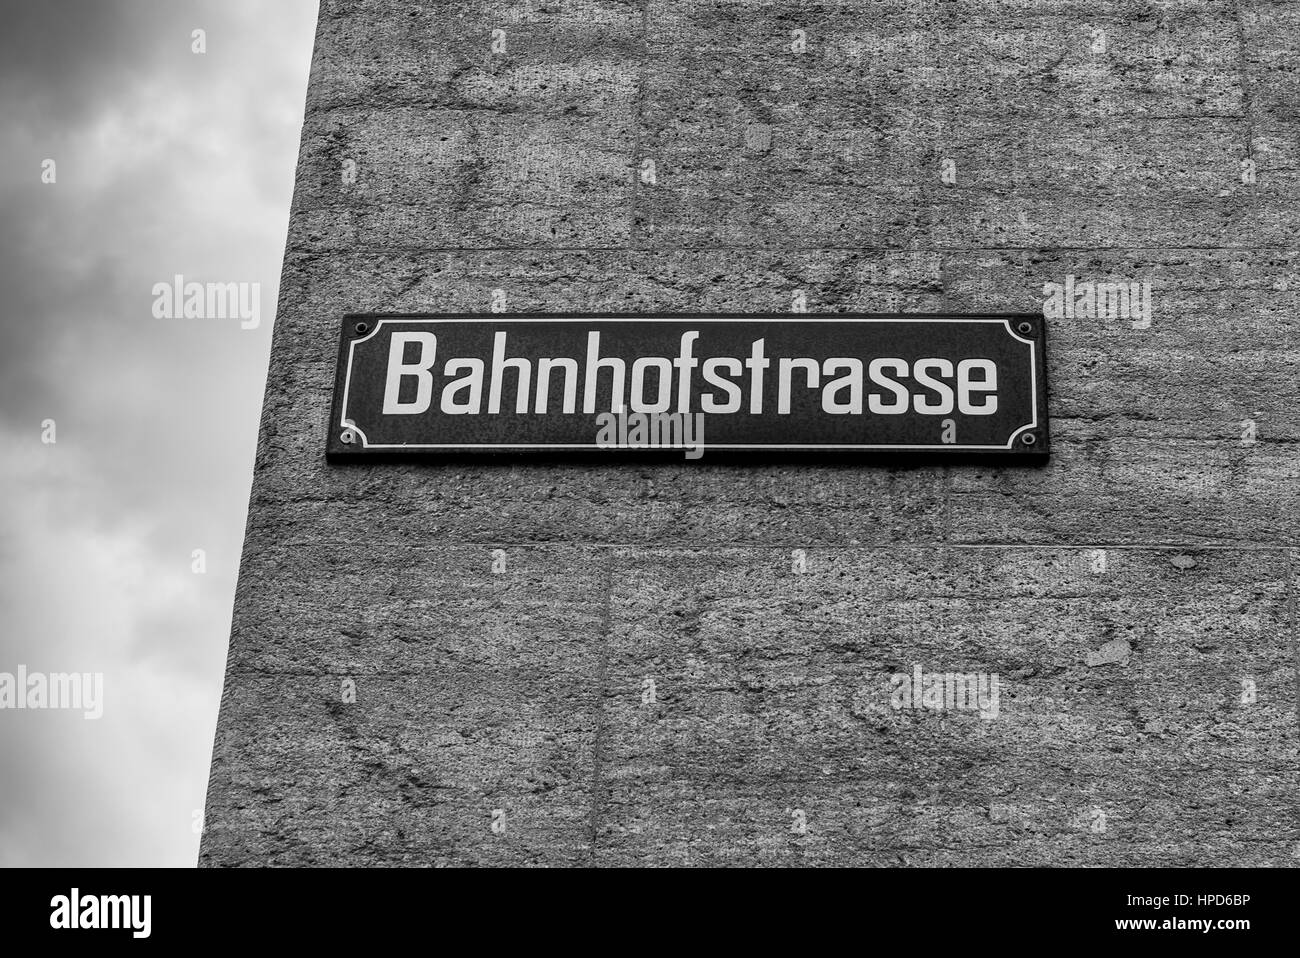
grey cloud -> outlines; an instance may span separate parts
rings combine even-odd
[[[65,714],[0,712],[0,864],[193,864],[197,845],[190,812],[201,805],[217,705],[316,10],[315,2],[276,0],[61,0],[4,4],[0,44],[0,131],[7,159],[0,172],[0,433],[7,454],[0,468],[0,600],[8,625],[0,637],[0,672],[21,664],[52,670],[104,670],[110,702],[102,722],[84,722]],[[152,284],[174,275],[262,283],[263,328],[244,332],[234,324],[156,320],[150,313]],[[47,156],[58,162],[58,184],[40,183],[40,162]],[[208,54],[190,53],[190,30],[207,29]],[[40,444],[40,422],[57,420],[58,445]],[[207,575],[189,573],[193,548],[208,551]]]

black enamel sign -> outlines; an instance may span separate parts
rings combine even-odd
[[[679,450],[691,459],[715,451],[784,451],[938,453],[955,452],[1037,459],[1048,454],[1043,317],[1036,315],[682,315],[565,314],[367,315],[345,317],[326,449],[331,456],[569,451]]]

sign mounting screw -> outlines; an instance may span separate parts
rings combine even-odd
[[[344,429],[340,436],[340,440],[345,444],[352,444],[356,438],[355,432],[351,429]]]
[[[355,332],[359,335],[363,335],[370,330],[367,322],[358,322],[355,326]]]
[[[1028,321],[1021,321],[1017,327],[1018,331],[1023,335],[1030,335],[1033,331],[1033,325]]]

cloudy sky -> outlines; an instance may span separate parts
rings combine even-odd
[[[0,865],[193,865],[198,851],[195,815],[202,807],[216,719],[316,14],[315,0],[0,0],[0,291],[0,444],[0,671],[103,672],[105,714],[96,722],[69,711],[0,710]],[[154,318],[152,287],[178,274],[195,281],[261,283],[260,328],[242,330],[239,320]],[[206,53],[194,53],[193,30],[205,30]],[[192,572],[196,548],[206,554],[206,573]],[[43,442],[44,421],[54,420],[54,444]],[[55,182],[41,182],[51,158]]]

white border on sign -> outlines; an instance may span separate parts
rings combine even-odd
[[[355,346],[375,336],[383,324],[484,322],[497,324],[516,322],[599,323],[622,322],[723,323],[734,322],[751,323],[760,321],[839,323],[1002,323],[1010,336],[1030,347],[1031,399],[1032,421],[1014,431],[1005,445],[915,444],[731,444],[706,443],[707,449],[770,450],[941,450],[951,451],[1012,449],[1021,433],[1039,426],[1037,405],[1038,383],[1034,341],[1017,334],[1008,317],[922,317],[856,318],[774,314],[762,314],[749,317],[604,317],[594,313],[583,317],[514,316],[498,318],[494,316],[379,318],[370,333],[350,342],[339,426],[352,431],[361,439],[361,448],[402,450],[417,449],[569,449],[609,451],[598,443],[414,443],[370,444],[362,430],[347,418],[347,406]]]

